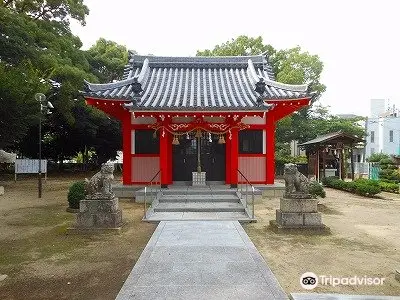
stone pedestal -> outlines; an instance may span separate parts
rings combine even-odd
[[[206,172],[192,172],[192,185],[195,186],[205,186],[206,184]]]
[[[5,191],[3,186],[0,186],[0,196],[4,195]]]
[[[280,229],[328,229],[322,222],[321,213],[318,212],[317,207],[318,201],[317,199],[297,198],[298,199],[280,198],[280,209],[276,209],[276,220],[270,222],[270,224]]]
[[[108,199],[86,199],[80,201],[80,208],[77,217],[76,229],[94,229],[92,230],[101,229],[120,229],[122,222],[122,212],[119,208],[118,202],[118,198],[114,198]]]

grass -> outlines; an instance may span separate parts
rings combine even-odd
[[[67,234],[67,228],[73,226],[76,215],[65,211],[68,204],[65,196],[65,202],[43,206],[27,207],[3,210],[0,221],[4,235],[0,235],[0,274],[7,274],[8,278],[0,283],[0,299],[114,299],[157,225],[141,222],[143,208],[142,204],[120,201],[120,207],[123,211],[123,226],[119,234],[95,234],[89,235]],[[65,188],[59,191],[64,195]]]
[[[28,226],[43,227],[54,226],[63,222],[67,222],[68,221],[73,222],[74,215],[69,214],[65,210],[65,206],[57,204],[53,205],[38,207],[33,207],[21,208],[7,212],[4,216],[12,214],[14,215],[12,220],[7,221],[7,225],[14,226]]]
[[[93,238],[79,235],[71,236],[66,236],[66,229],[72,225],[74,215],[67,215],[63,213],[55,214],[50,213],[42,208],[36,210],[32,214],[23,209],[25,213],[20,215],[21,219],[15,222],[7,222],[8,225],[15,226],[35,227],[42,226],[41,230],[24,238],[14,239],[4,239],[0,244],[0,251],[2,254],[0,257],[0,266],[4,267],[21,265],[21,264],[38,260],[51,258],[54,255],[60,255],[64,257],[68,257],[72,255],[74,250],[86,246]]]

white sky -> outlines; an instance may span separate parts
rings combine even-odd
[[[327,87],[327,91],[322,95],[321,104],[329,105],[332,113],[352,113],[369,116],[370,98],[388,98],[392,104],[400,100],[399,78],[400,68],[400,15],[400,2],[396,0],[300,0],[241,0],[204,0],[196,2],[188,0],[170,0],[166,1],[146,0],[139,1],[119,0],[84,0],[90,11],[85,28],[72,23],[72,31],[81,38],[86,50],[101,37],[112,40],[144,55],[149,54],[164,56],[195,56],[197,50],[210,49],[217,45],[243,34],[252,37],[262,36],[264,43],[270,44],[277,49],[291,48],[298,45],[305,51],[318,55],[324,64],[324,69],[321,80]]]

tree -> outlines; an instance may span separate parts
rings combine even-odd
[[[28,63],[22,63],[14,68],[0,63],[0,101],[1,105],[0,110],[0,149],[9,148],[20,141],[25,136],[28,131],[29,127],[38,124],[38,119],[39,105],[35,100],[32,91],[40,92],[46,90],[46,85],[40,79],[35,69]]]
[[[290,160],[290,142],[297,139],[300,143],[314,138],[319,135],[341,130],[347,133],[361,137],[365,136],[364,128],[358,124],[362,118],[348,119],[342,119],[330,114],[327,108],[316,104],[317,100],[326,89],[325,85],[320,82],[320,78],[323,68],[323,64],[319,57],[303,51],[298,46],[290,49],[278,50],[274,49],[271,45],[264,44],[261,36],[254,38],[245,36],[241,36],[216,46],[211,50],[196,51],[198,56],[226,56],[258,55],[262,54],[266,55],[275,75],[275,79],[279,82],[291,84],[309,84],[309,92],[313,95],[311,105],[278,121],[276,131],[276,159]]]
[[[197,51],[197,55],[205,55],[209,56],[220,55],[229,55],[233,56],[265,54],[273,69],[276,80],[284,83],[293,84],[309,84],[309,92],[313,94],[313,102],[327,89],[319,80],[323,68],[323,64],[317,55],[311,55],[307,52],[302,52],[300,47],[277,51],[270,45],[263,43],[262,37],[253,38],[245,36],[240,36],[217,46],[212,50]],[[309,108],[305,108],[301,112],[297,112],[290,116],[278,122],[276,135],[277,145],[287,143],[294,139],[299,139],[306,131],[308,119]]]
[[[118,45],[116,42],[110,41],[103,38],[101,38],[86,52],[86,56],[90,65],[90,71],[99,78],[100,82],[104,83],[107,82],[111,82],[114,80],[120,80],[123,73],[124,68],[128,61],[128,51],[125,46]]]
[[[313,101],[316,101],[326,89],[326,86],[319,81],[323,68],[323,64],[317,55],[312,55],[307,52],[302,52],[300,47],[298,45],[297,47],[289,49],[277,51],[271,57],[271,62],[275,75],[277,81],[289,84],[308,84],[310,92],[314,93]]]
[[[197,56],[233,56],[256,55],[265,54],[272,67],[277,81],[290,84],[304,84],[306,83],[310,85],[310,91],[316,95],[312,98],[316,100],[326,89],[325,85],[319,82],[320,76],[323,68],[323,64],[317,55],[311,55],[307,52],[302,52],[300,47],[277,51],[270,44],[264,44],[261,36],[254,38],[242,35],[236,38],[216,46],[211,50],[207,49],[202,51],[197,50]]]
[[[260,36],[256,38],[248,37],[243,35],[236,38],[226,42],[220,45],[216,45],[211,51],[207,49],[202,51],[198,50],[196,56],[242,56],[253,55],[266,54],[270,57],[276,53],[275,49],[270,45],[264,45],[263,42],[262,37]]]
[[[286,128],[281,126],[277,128],[277,132],[280,130],[286,130],[287,140],[297,140],[302,143],[324,134],[341,131],[348,134],[363,138],[366,136],[365,128],[361,123],[365,118],[361,117],[347,118],[346,119],[330,114],[328,107],[315,103],[309,111],[307,122],[301,122],[302,128],[296,131],[292,129]],[[281,124],[285,124],[287,117],[281,121]]]
[[[33,19],[36,20],[55,21],[61,23],[65,28],[69,27],[69,19],[72,18],[78,20],[83,25],[85,25],[85,17],[89,14],[89,10],[87,6],[83,4],[83,0],[3,0],[0,4],[0,6],[4,7],[14,12],[28,16]]]
[[[42,136],[43,152],[44,156],[59,162],[74,156],[79,152],[94,148],[97,152],[98,161],[103,161],[116,156],[116,152],[121,146],[118,121],[111,120],[102,112],[85,105],[83,100],[73,101],[77,96],[77,91],[82,90],[84,79],[94,82],[114,80],[117,73],[121,73],[128,56],[125,47],[100,39],[106,43],[105,47],[92,47],[91,53],[80,50],[82,44],[79,38],[72,35],[67,22],[69,18],[76,18],[83,22],[87,12],[81,1],[74,0],[36,1],[3,1],[0,5],[0,79],[2,83],[0,90],[0,99],[7,100],[7,105],[0,107],[1,124],[5,124],[0,130],[2,143],[0,147],[10,147],[28,157],[37,157],[38,124],[39,105],[34,99],[35,92],[43,92],[54,105],[51,116],[43,117]],[[61,83],[59,90],[52,90],[49,80]]]

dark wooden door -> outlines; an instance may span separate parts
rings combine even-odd
[[[218,144],[218,137],[212,137],[211,139],[207,136],[201,139],[201,159],[202,171],[206,171],[206,181],[225,181],[226,170],[225,165],[225,144]]]
[[[180,144],[178,145],[173,145],[173,181],[192,181],[192,172],[197,170],[197,156],[196,139],[189,139],[183,138],[179,140]]]

